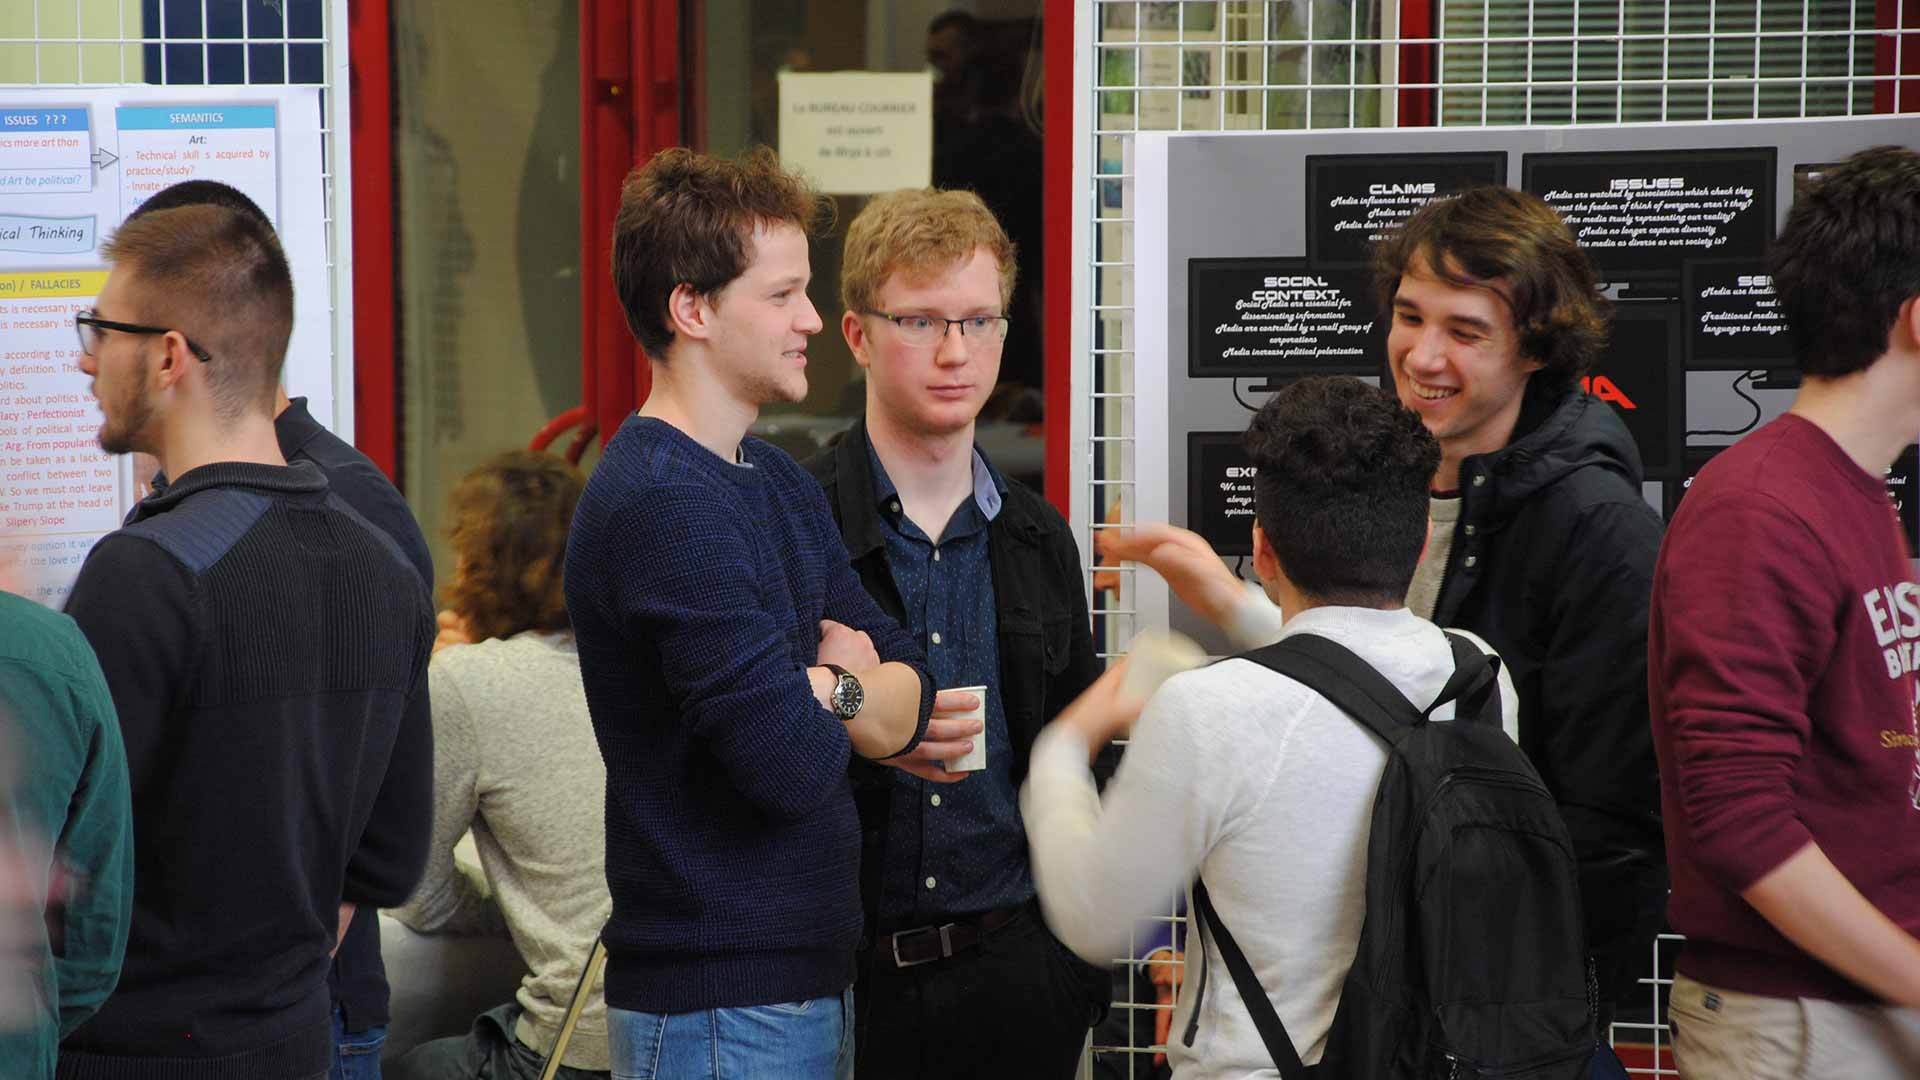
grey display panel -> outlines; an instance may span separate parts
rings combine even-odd
[[[1686,161],[1695,152],[1727,153],[1750,166],[1758,149],[1772,154],[1765,195],[1759,222],[1768,241],[1777,232],[1796,187],[1796,177],[1878,144],[1920,145],[1920,127],[1905,117],[1831,120],[1416,131],[1267,132],[1227,135],[1140,135],[1135,150],[1150,142],[1164,157],[1164,173],[1145,169],[1136,183],[1140,219],[1159,218],[1136,231],[1136,304],[1164,311],[1164,338],[1139,342],[1139,364],[1161,356],[1162,371],[1143,380],[1142,409],[1165,408],[1164,421],[1145,425],[1139,451],[1142,484],[1164,484],[1164,511],[1178,524],[1190,524],[1191,433],[1241,432],[1262,398],[1244,382],[1206,374],[1208,361],[1193,367],[1189,275],[1193,260],[1294,259],[1303,277],[1336,267],[1314,265],[1308,159],[1504,153],[1507,183],[1518,188],[1526,156],[1637,153],[1645,160]],[[1642,453],[1661,465],[1648,499],[1661,507],[1688,474],[1688,453],[1713,449],[1778,414],[1792,398],[1790,389],[1770,389],[1747,371],[1781,366],[1771,353],[1758,351],[1750,364],[1738,356],[1689,361],[1688,306],[1681,295],[1688,263],[1697,260],[1717,274],[1732,257],[1753,259],[1753,252],[1726,250],[1748,231],[1709,251],[1690,252],[1656,274],[1629,275],[1618,307],[1630,312],[1650,294],[1670,313],[1671,329],[1638,328],[1667,342],[1657,365],[1665,378],[1601,370],[1621,396],[1641,406],[1643,392],[1664,405],[1666,421],[1640,420]],[[1225,641],[1175,606],[1171,623],[1216,651],[1226,651]],[[1647,174],[1647,179],[1692,179],[1684,173]],[[1650,381],[1652,390],[1641,391],[1627,381]]]

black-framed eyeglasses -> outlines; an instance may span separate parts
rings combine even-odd
[[[83,353],[89,356],[97,355],[100,342],[100,331],[105,330],[131,334],[153,335],[172,332],[171,328],[126,323],[98,318],[90,308],[75,315],[75,325],[80,347]],[[183,335],[190,352],[204,363],[211,362],[211,354]]]
[[[885,319],[894,324],[905,342],[918,346],[937,346],[946,338],[951,327],[959,325],[963,339],[973,345],[996,344],[1004,341],[1009,331],[1010,317],[1003,315],[976,315],[953,319],[928,315],[895,315],[868,309],[864,314]]]

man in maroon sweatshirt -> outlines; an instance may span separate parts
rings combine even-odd
[[[1683,1078],[1920,1076],[1920,731],[1916,723],[1920,593],[1882,476],[1920,429],[1920,154],[1886,146],[1854,155],[1799,195],[1773,253],[1774,283],[1804,379],[1791,411],[1719,455],[1701,472],[1669,527],[1655,572],[1649,630],[1651,707],[1672,879],[1670,922],[1687,936],[1670,1002],[1676,1059]]]

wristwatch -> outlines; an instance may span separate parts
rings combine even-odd
[[[836,677],[836,683],[829,696],[832,711],[843,721],[850,721],[858,714],[864,704],[864,689],[858,678],[843,668],[832,664],[822,664]]]

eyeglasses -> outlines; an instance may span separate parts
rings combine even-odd
[[[957,319],[923,315],[895,315],[869,310],[862,313],[888,320],[896,326],[902,340],[911,345],[927,347],[938,346],[948,335],[950,328],[957,325],[966,344],[979,347],[1003,342],[1009,332],[1010,320],[1008,316],[973,315]]]
[[[96,356],[100,343],[100,331],[105,330],[131,334],[153,335],[172,332],[171,328],[126,323],[97,318],[92,309],[86,309],[75,316],[75,326],[80,347],[83,353],[89,356]],[[186,338],[187,349],[203,363],[211,362],[211,354]]]

